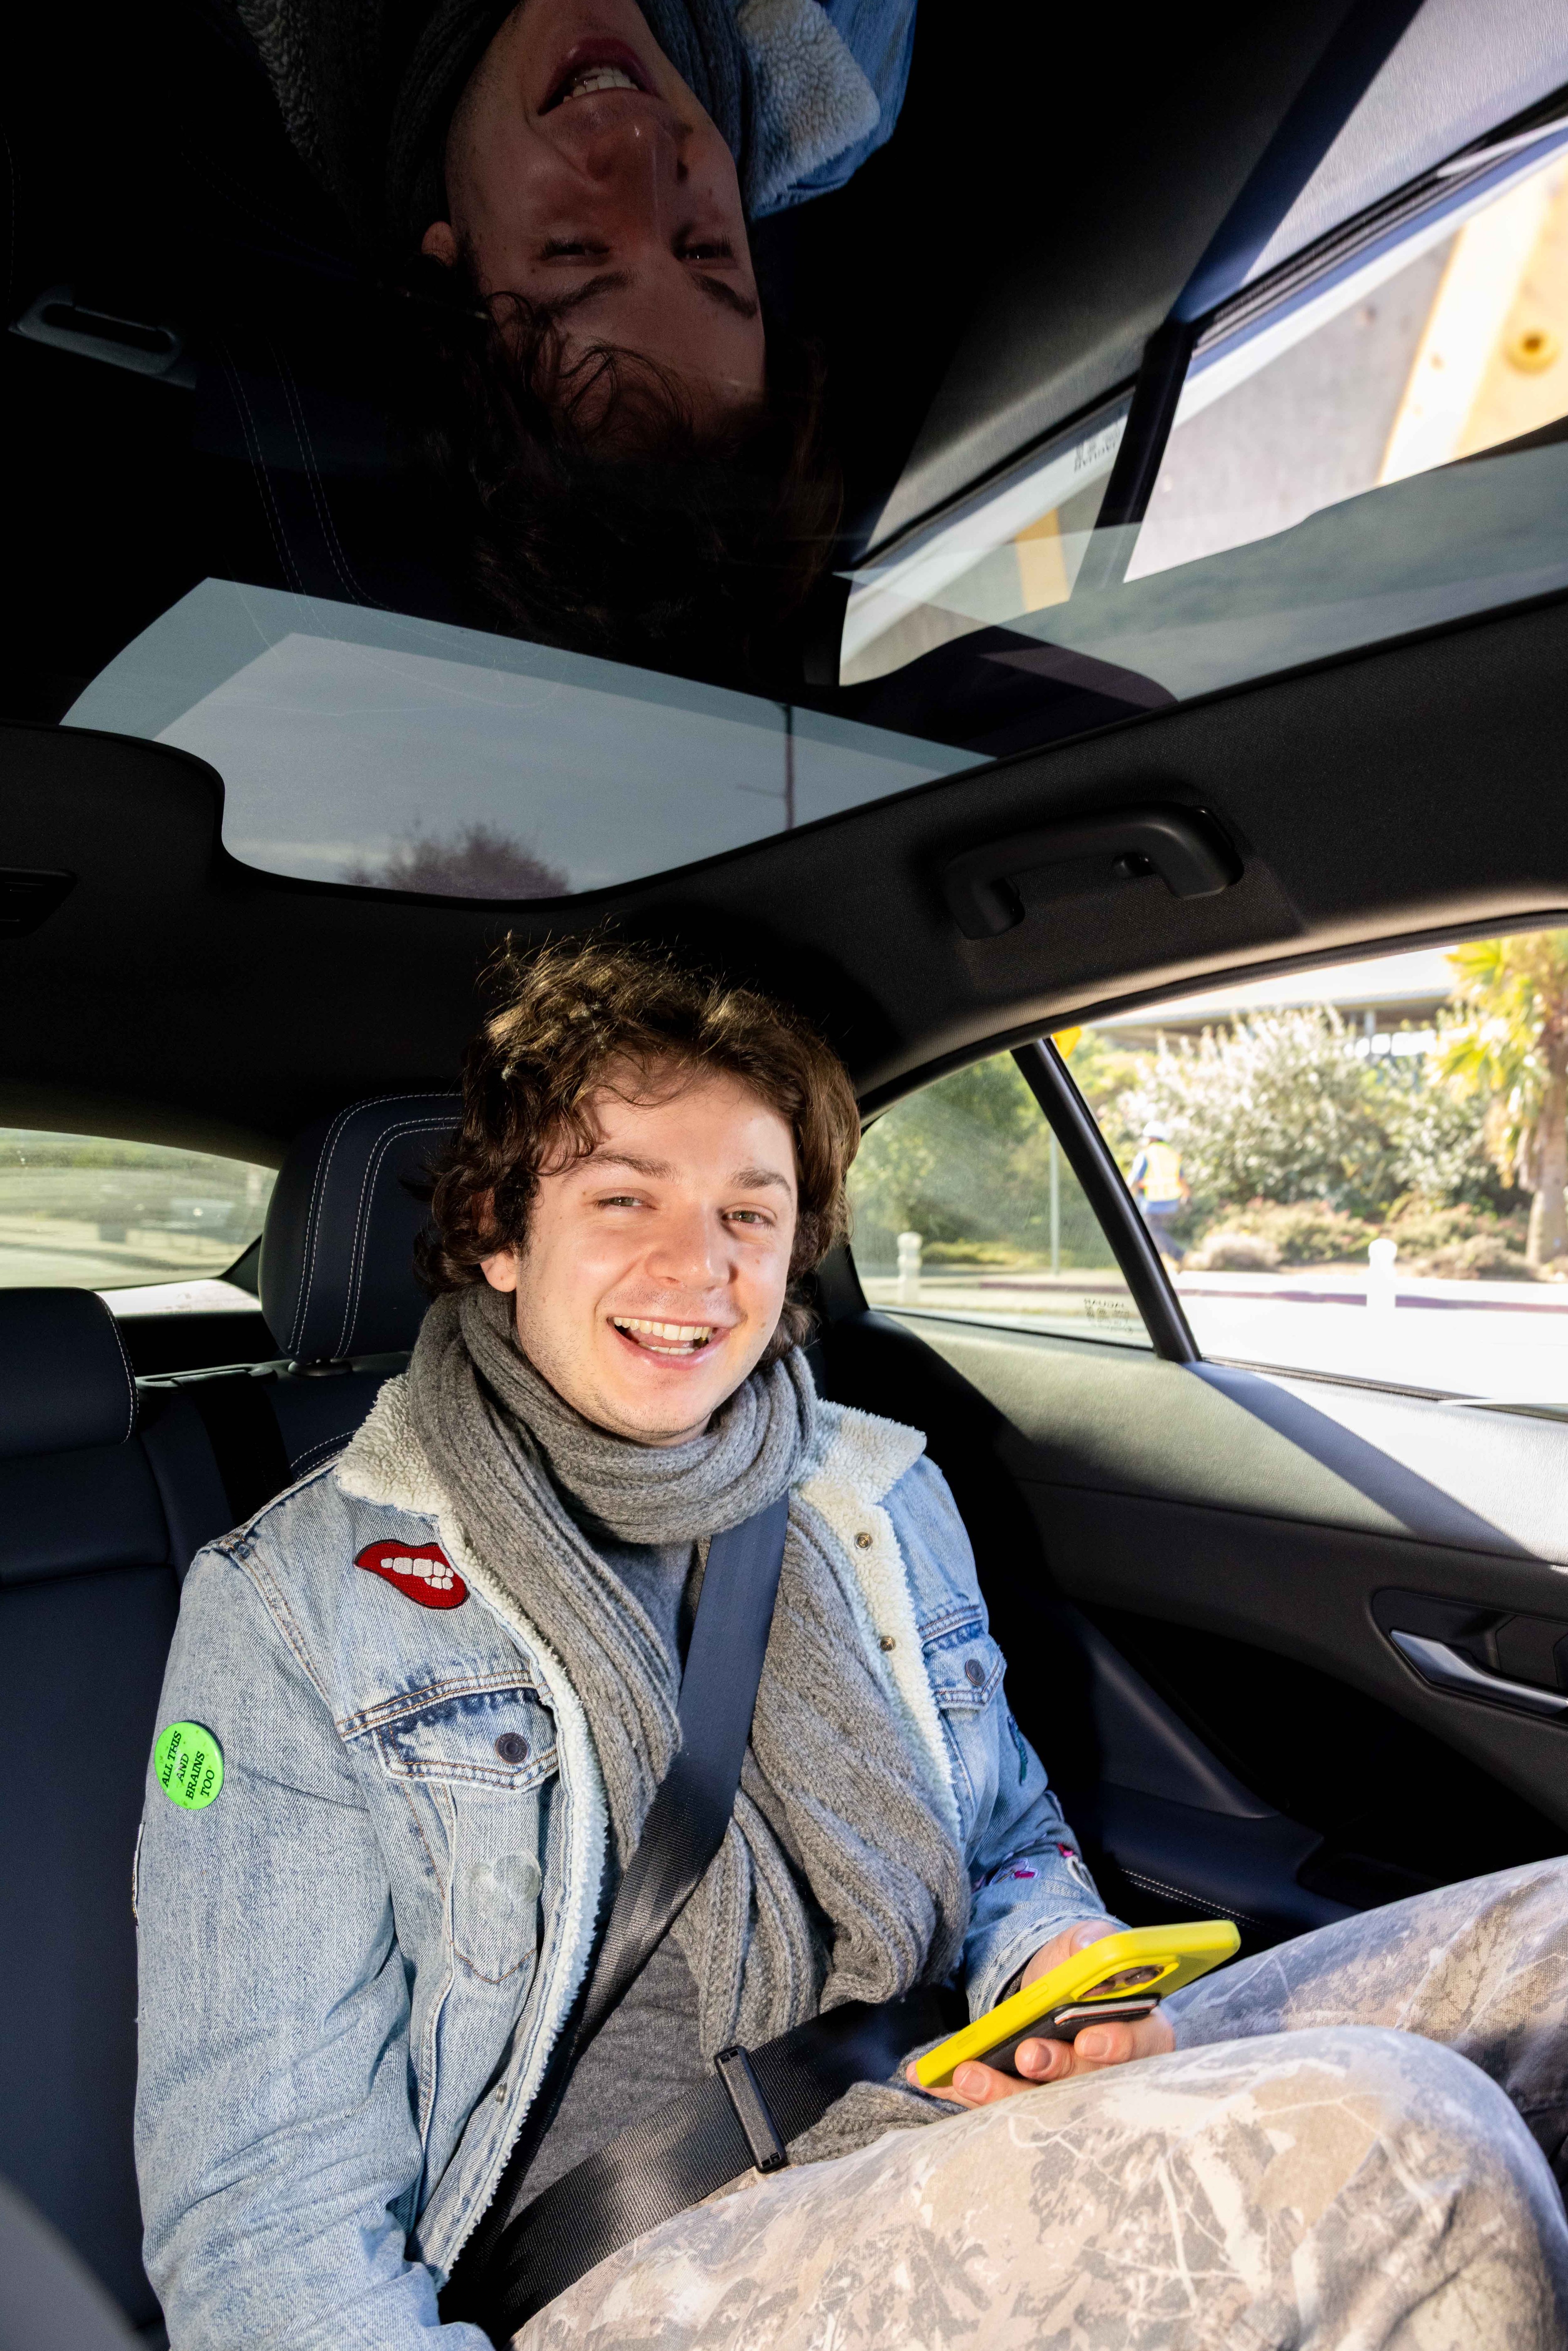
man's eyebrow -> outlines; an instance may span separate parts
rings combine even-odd
[[[622,270],[598,274],[570,292],[550,296],[541,308],[548,308],[552,318],[560,319],[608,293],[624,290],[633,283],[631,274]],[[749,321],[759,315],[758,300],[719,279],[694,272],[697,285],[709,299]]]
[[[599,1146],[588,1154],[580,1164],[585,1167],[621,1166],[653,1179],[668,1178],[674,1172],[669,1162],[646,1158],[625,1151]],[[737,1169],[729,1181],[735,1188],[748,1191],[774,1187],[789,1192],[793,1188],[788,1176],[777,1170],[756,1164]]]
[[[560,318],[607,293],[623,290],[632,283],[630,274],[623,271],[599,273],[570,292],[549,296],[547,306],[552,318]]]
[[[759,315],[759,304],[755,297],[748,296],[722,280],[695,273],[697,285],[712,300],[748,320],[755,319]]]
[[[793,1189],[788,1177],[777,1170],[758,1165],[752,1165],[737,1170],[732,1181],[738,1189],[753,1190],[773,1186],[788,1192]]]
[[[586,1155],[582,1165],[597,1167],[601,1165],[622,1166],[653,1178],[667,1177],[673,1172],[669,1163],[643,1157],[625,1152],[597,1146]]]

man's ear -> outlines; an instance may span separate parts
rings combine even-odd
[[[520,1270],[517,1252],[506,1249],[480,1261],[480,1270],[486,1282],[495,1290],[504,1292],[515,1291],[519,1287]]]
[[[432,222],[422,238],[420,249],[422,254],[448,267],[455,266],[458,256],[458,242],[451,222],[443,219]]]

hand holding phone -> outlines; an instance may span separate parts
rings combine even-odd
[[[1147,2017],[1165,1996],[1233,1957],[1240,1940],[1233,1921],[1218,1920],[1124,1930],[1104,1937],[1064,1960],[915,2063],[911,2073],[922,2088],[939,2092],[950,2086],[956,2068],[973,2060],[1016,2076],[1014,2055],[1023,2041],[1039,2038],[1070,2042],[1089,2025]]]

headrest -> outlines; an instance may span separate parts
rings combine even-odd
[[[428,1093],[383,1097],[353,1105],[306,1130],[292,1147],[274,1187],[262,1239],[258,1288],[265,1319],[279,1347],[296,1361],[308,1362],[395,1352],[412,1347],[428,1301],[414,1278],[413,1249],[428,1212],[407,1186],[424,1178],[430,1161],[458,1123],[462,1102],[456,1094]]]
[[[131,1438],[136,1421],[137,1395],[133,1376],[114,1316],[101,1298],[88,1290],[41,1288],[0,1289],[0,1459],[119,1445]]]

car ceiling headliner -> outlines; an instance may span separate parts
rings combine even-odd
[[[787,994],[823,1026],[873,1103],[934,1067],[1103,1007],[1265,964],[1469,925],[1515,923],[1568,904],[1568,821],[1559,688],[1568,657],[1568,607],[1557,602],[1444,632],[1147,717],[782,835],[673,875],[548,906],[457,904],[292,883],[240,867],[220,848],[221,782],[203,763],[157,744],[43,726],[7,728],[0,765],[0,867],[71,870],[77,886],[33,935],[0,944],[7,1017],[0,1034],[0,1120],[166,1140],[272,1159],[305,1121],[359,1095],[449,1083],[476,1014],[476,974],[507,927],[526,940],[612,918],[629,935],[660,940]],[[1112,889],[1066,890],[1000,938],[961,937],[936,884],[946,858],[1045,822],[1154,801],[1207,808],[1243,855],[1243,878],[1216,897],[1175,899],[1154,876]]]

